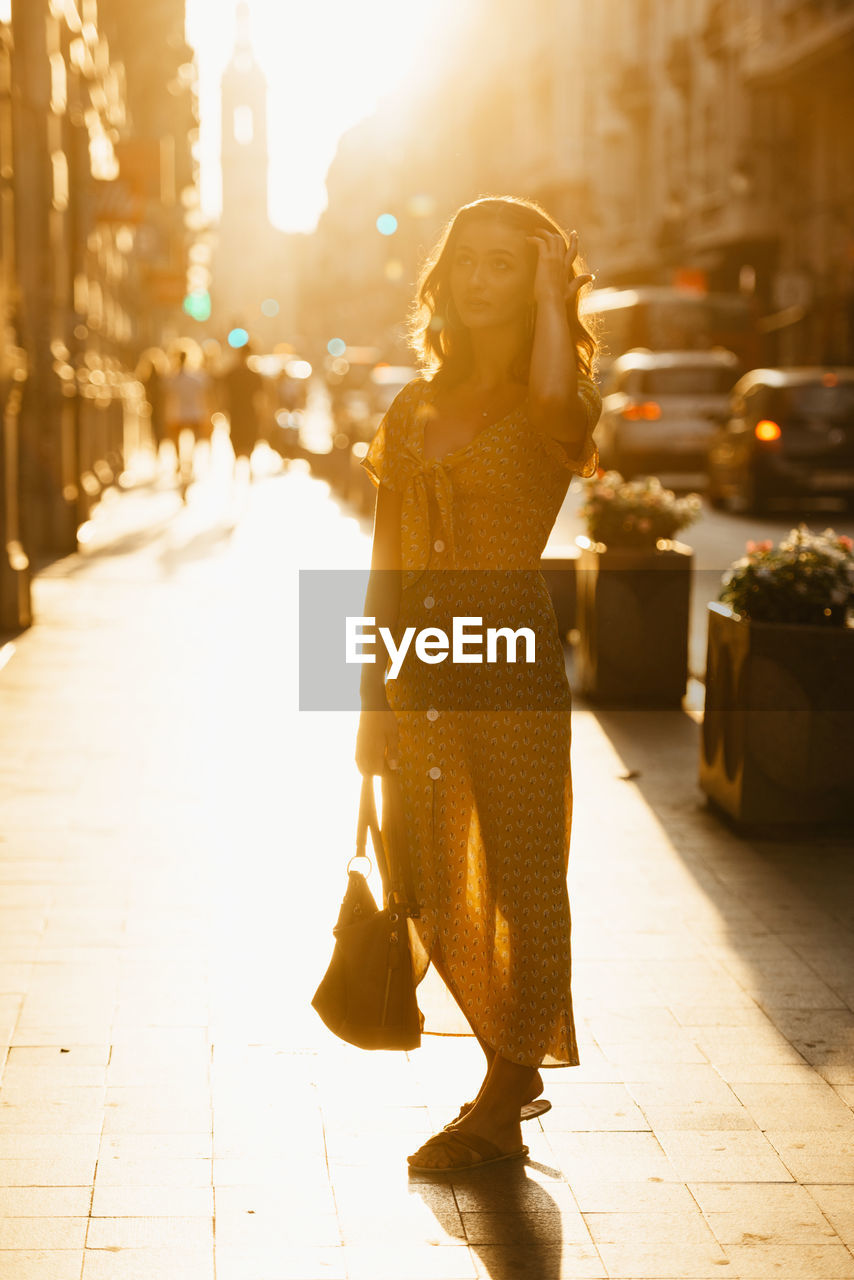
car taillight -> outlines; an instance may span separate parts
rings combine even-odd
[[[621,414],[626,420],[632,421],[645,420],[649,421],[658,420],[661,416],[661,410],[660,405],[656,402],[644,402],[640,404],[631,404],[627,405],[622,409]]]
[[[781,437],[781,429],[778,423],[771,420],[760,420],[756,425],[754,429],[754,434],[758,440],[766,442],[775,441]]]

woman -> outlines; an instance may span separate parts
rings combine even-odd
[[[407,626],[450,629],[454,617],[474,617],[514,628],[524,622],[537,633],[535,663],[476,665],[408,659],[396,678],[385,683],[383,664],[364,665],[356,761],[363,775],[398,770],[420,913],[411,930],[416,981],[432,963],[462,1010],[486,1056],[487,1072],[475,1100],[408,1159],[413,1170],[468,1169],[528,1154],[521,1140],[521,1119],[546,1109],[539,1067],[579,1063],[570,992],[570,918],[566,879],[572,799],[570,769],[570,696],[554,613],[537,564],[573,474],[592,475],[599,463],[592,434],[602,403],[591,379],[595,342],[578,318],[578,293],[593,277],[576,273],[577,241],[532,201],[484,198],[458,210],[422,271],[413,322],[413,342],[430,377],[418,377],[397,395],[363,460],[378,488],[371,572],[364,613],[399,637]]]

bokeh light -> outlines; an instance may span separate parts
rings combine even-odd
[[[398,230],[398,222],[394,215],[388,213],[384,213],[377,218],[376,225],[378,231],[385,236],[391,236]]]
[[[184,298],[183,305],[184,312],[196,321],[201,322],[207,321],[211,315],[211,300],[208,291],[203,289],[194,289]]]
[[[344,355],[346,351],[346,344],[341,338],[332,338],[327,345],[327,350],[330,355],[334,357],[340,357]]]
[[[249,333],[245,328],[239,327],[235,327],[229,333],[227,339],[228,345],[234,349],[238,349],[247,345],[249,341]]]
[[[431,195],[424,193],[411,196],[407,203],[407,211],[413,218],[424,218],[431,217],[435,211],[436,207],[436,199]]]
[[[280,307],[278,301],[272,298],[266,298],[261,304],[261,311],[266,317],[273,318],[279,314]]]
[[[394,282],[400,281],[404,274],[404,265],[399,259],[392,259],[387,262],[385,266],[385,275],[388,280]]]

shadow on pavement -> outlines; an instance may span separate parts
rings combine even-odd
[[[736,978],[803,1057],[831,1083],[844,1084],[854,1066],[854,841],[845,835],[800,832],[783,840],[740,834],[704,800],[697,781],[700,727],[682,711],[608,710],[589,708],[625,766],[624,785],[635,787],[721,919],[718,935],[709,945],[734,953]]]
[[[528,1166],[513,1164],[491,1170],[456,1174],[451,1181],[469,1247],[480,1257],[481,1272],[492,1280],[558,1280],[565,1273],[562,1268],[563,1250],[561,1209],[541,1184],[526,1175],[525,1169],[533,1167],[548,1177],[562,1179],[561,1171],[528,1161]],[[431,1198],[430,1191],[438,1182],[448,1184],[449,1179],[440,1175],[436,1179],[410,1180],[411,1190],[422,1198],[442,1225],[441,1203]]]

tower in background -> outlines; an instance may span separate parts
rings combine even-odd
[[[211,326],[222,341],[234,326],[246,328],[256,349],[271,350],[277,343],[293,340],[295,287],[292,238],[272,226],[269,215],[268,188],[267,80],[255,57],[251,37],[249,7],[244,0],[237,7],[235,48],[221,82],[222,138],[221,142],[222,208],[213,274]]]

